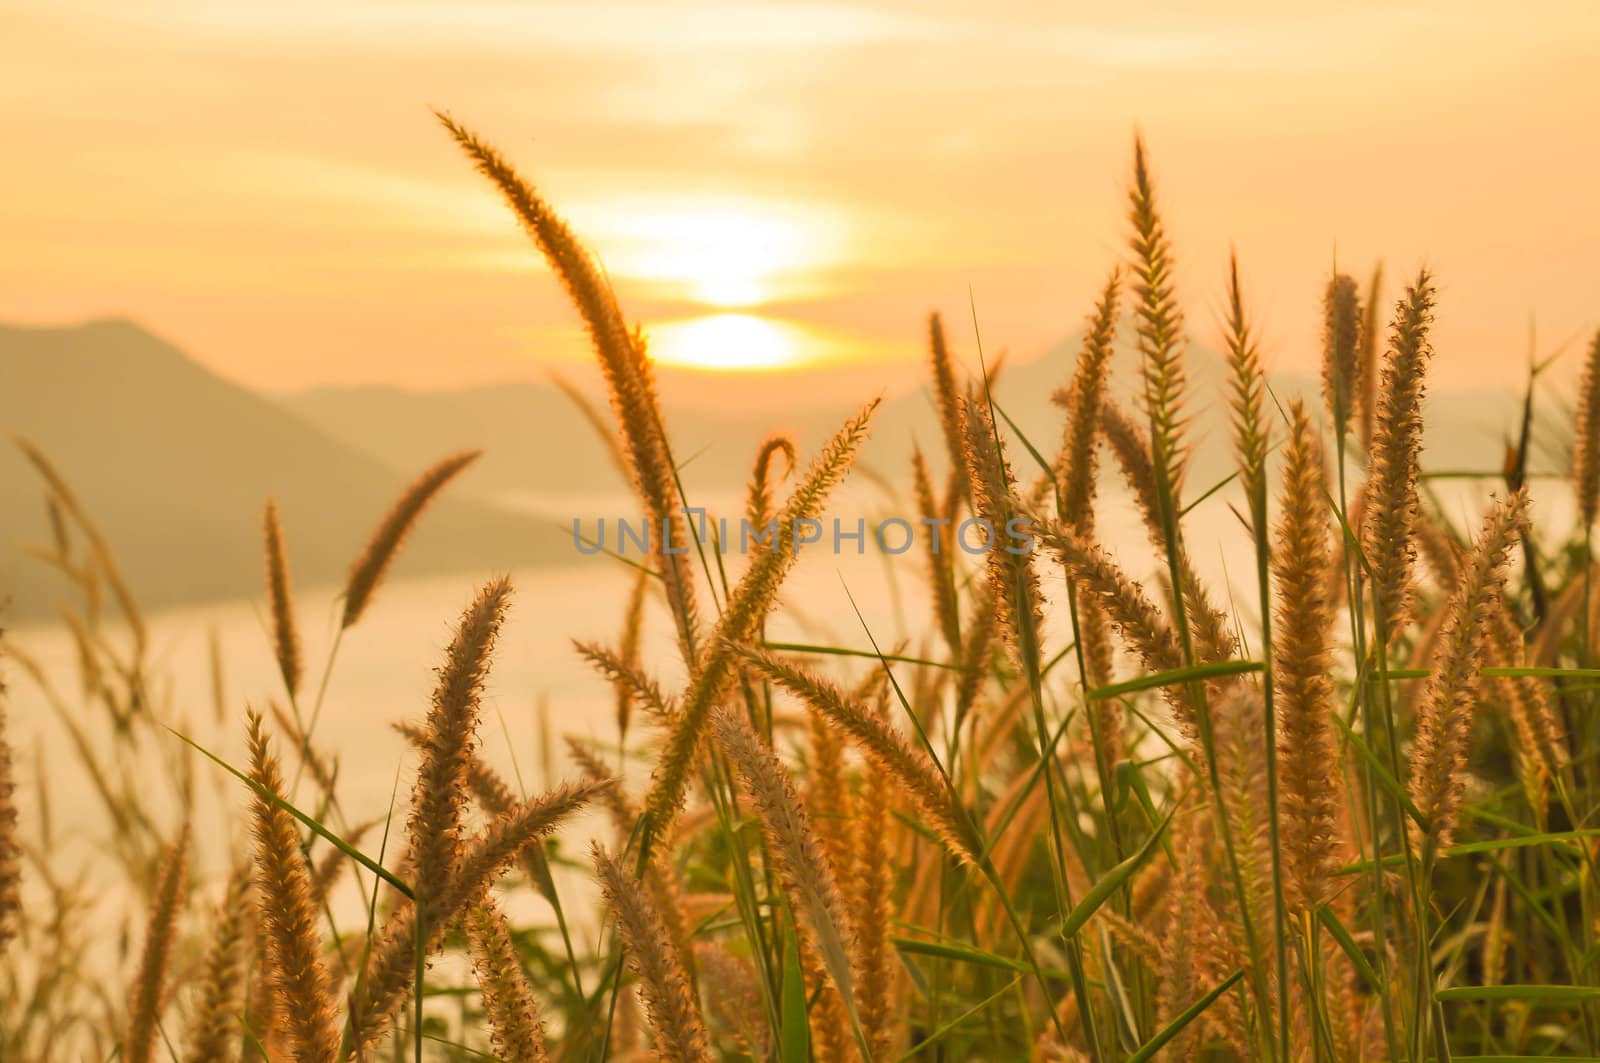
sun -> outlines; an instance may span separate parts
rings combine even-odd
[[[664,323],[648,329],[650,356],[663,365],[710,370],[775,370],[795,367],[812,361],[810,347],[803,330],[796,326],[745,313],[722,313]]]
[[[747,309],[794,294],[797,279],[827,268],[839,260],[841,224],[831,212],[812,203],[739,197],[672,196],[659,198],[613,198],[576,213],[583,230],[593,234],[609,272],[643,285],[660,297],[726,310]]]
[[[800,250],[800,235],[777,220],[726,209],[684,212],[660,217],[653,227],[660,243],[641,254],[635,268],[645,275],[680,285],[685,296],[707,305],[725,308],[756,306],[773,296],[771,280],[778,271],[794,261]]]
[[[610,196],[578,204],[572,212],[576,228],[592,238],[605,271],[627,289],[629,295],[657,304],[658,316],[644,316],[651,358],[662,365],[709,370],[777,370],[812,365],[835,357],[834,344],[809,325],[783,318],[771,308],[774,303],[814,297],[829,288],[827,276],[848,258],[846,215],[825,205],[801,200],[767,199],[734,193],[714,195],[698,191],[684,194]]]

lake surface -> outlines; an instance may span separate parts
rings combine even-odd
[[[572,733],[611,746],[616,738],[613,691],[572,649],[573,638],[615,645],[632,582],[632,570],[604,556],[582,556],[575,550],[571,564],[512,573],[515,593],[486,689],[480,751],[519,790],[529,793],[573,775],[561,737]],[[414,762],[392,723],[423,718],[456,619],[491,572],[422,580],[406,578],[403,555],[366,615],[342,640],[315,737],[318,748],[338,757],[340,801],[350,821],[383,817],[397,793],[400,826]],[[260,600],[170,610],[149,617],[151,669],[160,718],[233,764],[244,765],[244,707],[283,699]],[[910,638],[912,654],[932,627],[920,545],[899,556],[831,552],[827,543],[805,550],[784,588],[784,606],[769,628],[769,639],[871,648],[850,598],[882,648]],[[97,877],[109,826],[60,723],[37,687],[12,664],[4,665],[9,689],[9,737],[17,753],[24,836],[33,836],[38,787],[47,789],[57,840],[55,858],[64,870]],[[1232,587],[1233,605],[1252,629],[1256,612],[1252,553],[1243,527],[1230,508],[1231,488],[1201,503],[1184,519],[1188,544],[1197,565],[1219,594]],[[197,765],[196,848],[200,874],[213,882],[247,843],[244,788],[213,765]],[[7,638],[40,663],[97,744],[109,726],[103,711],[77,705],[77,650],[64,626],[46,624],[9,631]],[[336,588],[296,589],[309,703],[337,628]],[[1100,535],[1136,577],[1150,576],[1159,563],[1129,505],[1115,497],[1101,504]],[[665,611],[656,607],[647,626],[645,657],[668,690],[682,686]],[[840,493],[832,509],[850,528],[859,514],[869,523],[904,512],[869,484]],[[1463,526],[1474,527],[1486,489],[1454,481],[1447,485],[1445,508]],[[153,804],[170,803],[164,764],[182,748],[175,738],[140,765]],[[1559,528],[1571,520],[1570,488],[1547,481],[1538,492],[1541,524]],[[590,815],[566,832],[568,854],[582,855],[591,836],[610,842],[609,826]],[[214,718],[210,640],[213,630],[223,652],[226,699],[223,719]],[[585,528],[592,532],[595,515],[631,512],[624,499],[585,500]],[[1057,611],[1046,624],[1046,653],[1055,653],[1069,641]],[[1047,594],[1058,595],[1064,585],[1058,565],[1042,564]],[[738,513],[737,499],[711,500],[719,512]],[[588,896],[582,876],[567,875],[563,883]],[[702,588],[701,611],[709,621],[715,610]],[[726,557],[732,580],[743,560]]]

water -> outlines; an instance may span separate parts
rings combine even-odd
[[[575,775],[561,737],[572,733],[609,748],[616,738],[613,690],[572,649],[573,638],[615,645],[634,573],[613,559],[575,554],[571,564],[512,573],[515,594],[485,691],[480,754],[523,794]],[[392,723],[423,718],[455,621],[489,573],[407,580],[403,558],[367,613],[342,639],[316,732],[317,747],[339,758],[339,795],[349,822],[384,818],[395,800],[403,816],[414,760]],[[234,765],[244,765],[244,710],[284,699],[259,600],[171,610],[148,617],[152,684],[159,718]],[[920,546],[900,556],[856,555],[851,543],[841,555],[815,549],[801,553],[768,638],[871,649],[862,621],[885,650],[909,637],[914,654],[932,625]],[[108,821],[60,721],[35,684],[9,664],[9,737],[17,753],[23,831],[33,838],[39,790],[46,790],[56,835],[51,859],[61,873],[120,885],[122,873],[107,863]],[[1256,616],[1253,555],[1226,490],[1197,506],[1184,520],[1190,550],[1206,581],[1252,631]],[[194,827],[198,878],[211,890],[246,844],[244,787],[211,764],[198,762]],[[104,752],[109,725],[102,710],[79,705],[77,650],[64,627],[44,624],[7,633],[8,640],[39,663],[95,746]],[[306,664],[304,706],[308,710],[337,628],[336,588],[299,589],[296,602]],[[1158,561],[1127,500],[1111,496],[1101,504],[1100,535],[1134,577],[1156,572]],[[134,767],[152,806],[176,813],[167,768],[183,746],[164,733]],[[683,685],[670,624],[657,606],[646,628],[644,659],[669,691]],[[857,483],[838,497],[831,511],[869,521],[905,511],[870,484]],[[1461,526],[1474,526],[1485,488],[1451,481],[1443,507]],[[610,843],[610,825],[594,814],[576,821],[564,835],[564,852],[581,859],[592,837]],[[1542,523],[1560,529],[1571,518],[1570,494],[1563,483],[1545,484]],[[213,711],[210,635],[213,631],[221,647],[226,695],[220,720]],[[1067,645],[1068,635],[1058,608],[1046,620],[1046,655]],[[119,887],[102,896],[104,919],[121,923],[128,907]],[[1058,600],[1063,584],[1058,565],[1041,564],[1047,594]],[[583,873],[569,870],[559,881],[578,898],[591,896]],[[624,500],[592,501],[591,514],[630,512]],[[712,499],[717,512],[738,513],[737,499]],[[709,621],[716,607],[702,590],[701,613]],[[736,578],[742,559],[728,557],[729,580]],[[1053,680],[1068,685],[1075,670],[1062,668]],[[379,835],[373,832],[362,846],[376,852]],[[642,784],[642,770],[631,779],[635,794]]]

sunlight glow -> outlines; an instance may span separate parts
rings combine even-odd
[[[652,284],[671,297],[723,308],[748,307],[788,295],[786,279],[833,264],[839,258],[839,224],[836,218],[812,205],[748,199],[667,198],[655,200],[622,199],[573,209],[575,223],[602,248],[605,266],[612,274]]]
[[[792,325],[742,313],[725,313],[659,324],[648,330],[650,355],[664,365],[714,370],[775,370],[795,367],[813,360],[804,330]]]

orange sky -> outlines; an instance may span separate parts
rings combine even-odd
[[[912,0],[789,3],[506,0],[224,3],[213,0],[0,2],[0,321],[59,322],[110,313],[134,316],[236,379],[273,387],[372,381],[429,386],[526,375],[582,354],[572,314],[502,209],[432,122],[428,106],[446,108],[502,148],[592,240],[632,314],[653,325],[662,356],[785,361],[803,327],[809,355],[886,362],[885,380],[909,379],[927,309],[940,308],[966,328],[970,284],[988,345],[1031,356],[1079,325],[1105,270],[1121,253],[1124,190],[1134,124],[1149,137],[1196,340],[1212,339],[1227,248],[1236,245],[1273,362],[1290,368],[1315,362],[1320,288],[1333,255],[1362,277],[1380,255],[1396,277],[1428,262],[1440,279],[1439,372],[1462,386],[1518,378],[1532,313],[1544,348],[1599,324],[1600,6],[1595,1],[1284,4],[1252,0],[1099,4]]]

